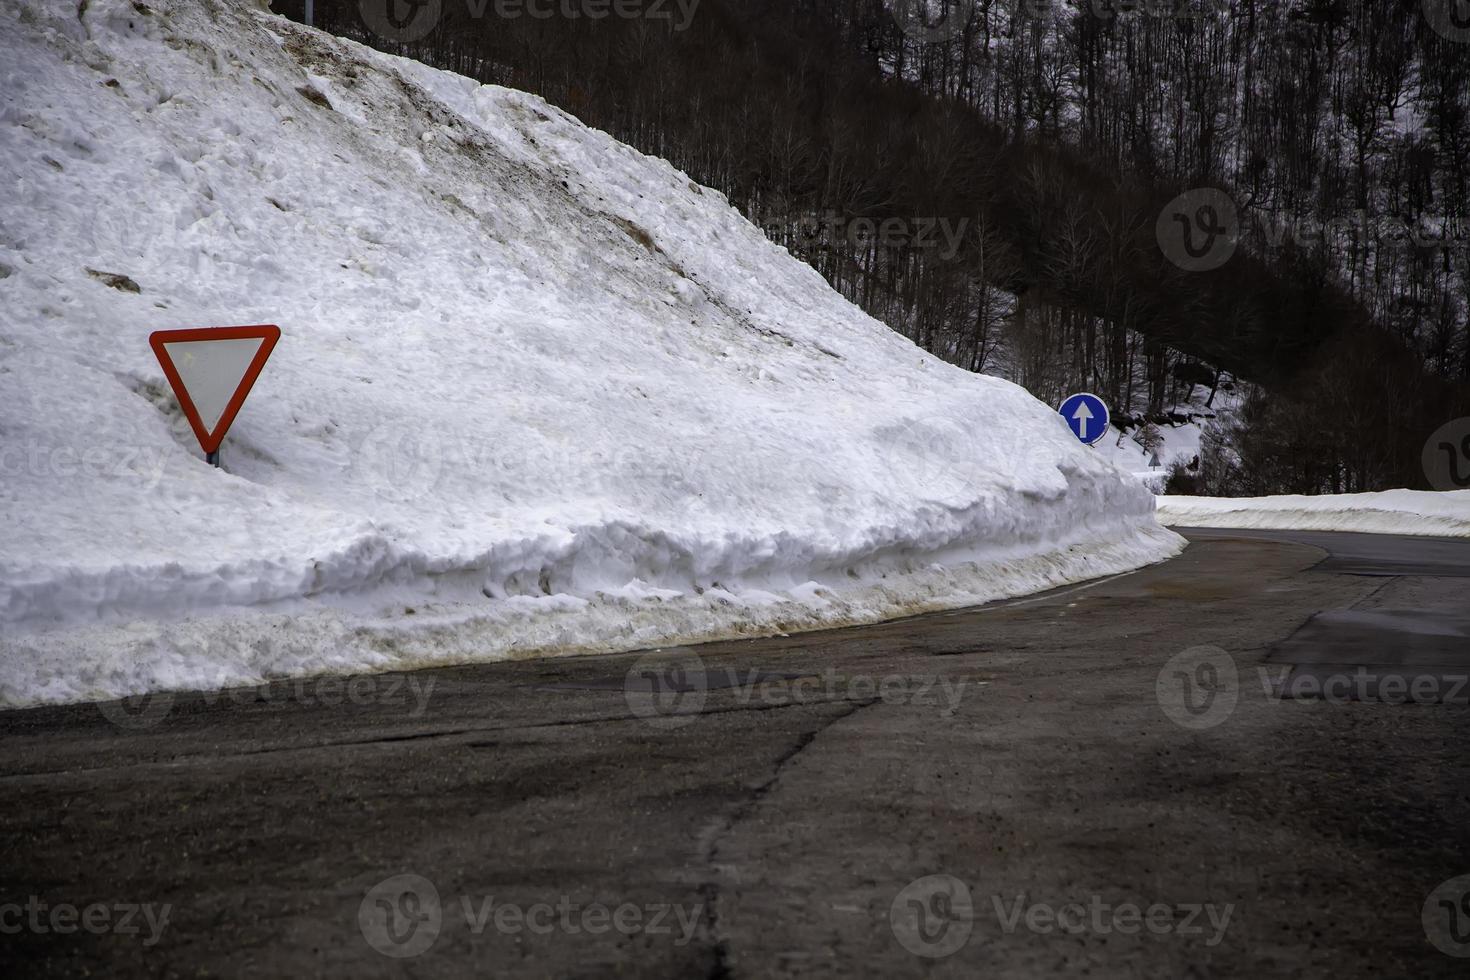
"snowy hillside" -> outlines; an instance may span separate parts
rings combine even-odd
[[[1015,594],[1134,567],[1175,553],[1181,540],[1156,524],[1148,490],[1073,440],[1059,416],[1016,386],[949,368],[849,305],[712,192],[534,98],[400,61],[292,24],[251,3],[106,0],[0,0],[0,161],[7,197],[0,226],[0,515],[0,703],[19,704],[256,682],[267,677],[562,652],[610,650],[859,621]],[[279,323],[283,337],[223,448],[224,470],[205,465],[146,342],[153,329]]]
[[[1196,472],[1204,447],[1205,433],[1211,429],[1230,428],[1238,414],[1241,398],[1232,392],[1218,392],[1212,404],[1206,405],[1209,393],[1202,385],[1193,389],[1187,398],[1168,407],[1160,420],[1151,425],[1151,435],[1157,442],[1152,450],[1144,446],[1147,414],[1139,410],[1128,422],[1129,427],[1125,432],[1121,427],[1122,420],[1114,418],[1114,428],[1096,445],[1105,458],[1138,477],[1156,494],[1164,493],[1172,466],[1184,466],[1186,474]]]

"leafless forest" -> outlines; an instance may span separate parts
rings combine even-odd
[[[644,0],[637,16],[504,16],[494,0],[445,0],[429,32],[408,42],[370,31],[355,0],[317,0],[314,22],[334,32],[482,80],[529,90],[715,188],[858,304],[929,350],[972,371],[998,369],[1049,401],[1071,387],[1097,391],[1123,412],[1160,415],[1194,385],[1214,386],[1223,371],[1250,384],[1238,423],[1208,444],[1205,465],[1186,488],[1215,493],[1352,491],[1424,484],[1419,447],[1441,422],[1470,412],[1470,212],[1470,27],[1451,0],[1149,0],[928,0],[787,0],[702,0],[686,18],[674,4]],[[1211,268],[1186,268],[1169,255],[1170,203],[1201,187],[1222,191],[1234,214],[1208,213],[1237,245]],[[277,0],[275,10],[300,18],[302,0]],[[1204,211],[1177,217],[1183,233]]]

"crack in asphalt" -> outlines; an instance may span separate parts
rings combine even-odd
[[[800,733],[792,746],[773,761],[769,778],[751,788],[745,799],[725,807],[722,813],[712,818],[697,838],[701,862],[716,875],[700,883],[697,888],[707,911],[701,929],[714,957],[714,961],[706,975],[707,980],[728,980],[733,974],[729,964],[729,942],[719,935],[719,913],[717,908],[722,893],[715,864],[720,842],[768,796],[787,768],[822,734],[838,723],[882,699],[874,698],[860,701],[849,701],[847,710],[836,713],[812,730]],[[841,703],[836,700],[822,703]]]

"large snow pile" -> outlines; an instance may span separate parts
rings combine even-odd
[[[255,5],[194,0],[0,0],[4,209],[0,233],[0,513],[0,700],[11,705],[249,683],[285,675],[639,647],[861,621],[1020,593],[1138,566],[1175,553],[1181,539],[1157,525],[1147,490],[1072,439],[1062,419],[1016,386],[946,367],[844,301],[712,192],[532,97],[436,71],[294,25]],[[224,470],[204,463],[145,340],[157,328],[276,322],[284,336],[223,448]]]
[[[1403,489],[1369,493],[1312,496],[1290,495],[1253,498],[1217,498],[1178,496],[1158,497],[1158,514],[1161,521],[1169,526],[1348,531],[1427,536],[1470,537],[1470,490],[1449,492],[1416,491]]]

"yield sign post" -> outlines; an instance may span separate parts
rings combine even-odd
[[[1110,413],[1105,403],[1097,396],[1090,393],[1079,393],[1070,396],[1060,406],[1059,411],[1076,437],[1085,444],[1092,445],[1101,440],[1107,432],[1110,421]]]
[[[219,447],[281,335],[276,325],[259,325],[158,331],[150,335],[149,342],[209,462],[217,466]]]

